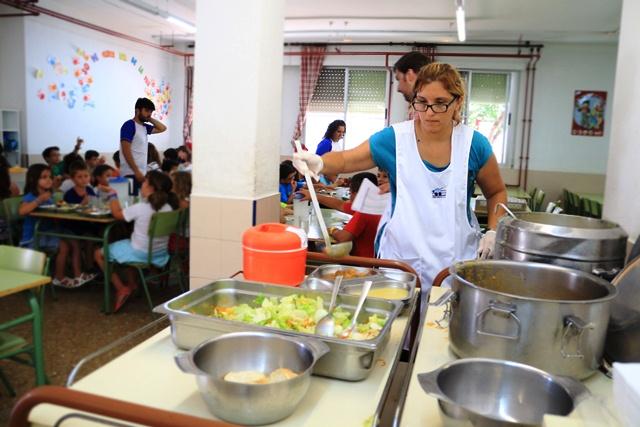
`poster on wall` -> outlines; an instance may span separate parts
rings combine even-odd
[[[574,105],[571,134],[578,136],[603,136],[604,132],[604,120],[607,92],[603,91],[576,90],[574,96]]]

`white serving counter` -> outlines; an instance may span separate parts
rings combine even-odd
[[[174,356],[180,352],[172,343],[169,327],[74,384],[71,388],[95,394],[204,418],[215,419],[202,400],[196,384],[195,376],[183,373],[174,362]],[[402,339],[409,320],[407,316],[397,318],[392,326],[390,339],[381,357],[375,361],[375,366],[368,378],[359,382],[349,382],[313,376],[308,393],[292,415],[273,426],[323,426],[351,426],[362,427],[366,421],[374,416],[383,397],[393,367],[401,347]],[[32,410],[29,419],[32,424],[38,426],[51,426],[64,415],[70,413],[69,409],[49,404],[42,404]],[[86,425],[87,421],[79,420],[69,420],[64,422],[65,427]]]
[[[429,306],[412,371],[404,408],[400,421],[400,426],[424,426],[439,427],[444,425],[440,413],[437,399],[426,394],[422,389],[417,379],[417,374],[433,371],[448,362],[453,361],[456,357],[449,348],[448,328],[439,328],[436,321],[442,319],[444,307]],[[620,425],[615,413],[612,397],[612,381],[599,371],[583,382],[593,395],[581,403],[569,417],[549,416],[545,417],[545,426],[552,427],[580,427],[605,426],[614,427]],[[445,289],[433,288],[430,297],[431,301],[437,300],[443,293]]]

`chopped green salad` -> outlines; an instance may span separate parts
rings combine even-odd
[[[251,324],[314,334],[317,322],[328,313],[323,306],[323,299],[318,296],[313,297],[295,294],[281,298],[258,296],[251,305],[245,303],[228,307],[214,306],[206,310],[206,315],[227,320],[238,321]],[[368,340],[377,337],[386,322],[386,318],[381,318],[374,314],[369,317],[367,323],[357,324],[349,339],[358,340]],[[351,318],[351,314],[338,306],[333,312],[333,316],[335,323],[335,336],[339,336],[349,325]]]

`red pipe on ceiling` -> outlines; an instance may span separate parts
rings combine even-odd
[[[174,49],[154,43],[135,37],[87,22],[64,14],[29,3],[16,0],[0,0],[0,3],[22,10],[36,14],[40,13],[87,28],[116,37],[151,47],[179,56],[187,56],[192,54]]]

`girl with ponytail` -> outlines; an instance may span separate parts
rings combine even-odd
[[[117,199],[111,201],[111,212],[114,218],[134,223],[134,229],[130,239],[120,240],[109,245],[109,261],[119,264],[136,263],[146,263],[149,244],[148,230],[152,215],[157,212],[167,212],[178,208],[179,202],[176,194],[172,192],[172,181],[168,176],[159,171],[151,171],[146,176],[141,188],[142,201],[123,209]],[[114,312],[118,311],[137,287],[135,269],[126,267],[126,282],[122,280],[116,272],[112,272],[111,281],[115,288],[116,294]],[[168,237],[153,238],[152,247],[153,253],[152,264],[157,267],[164,267],[169,260],[168,247]],[[101,248],[95,251],[95,260],[104,271],[105,258]]]

